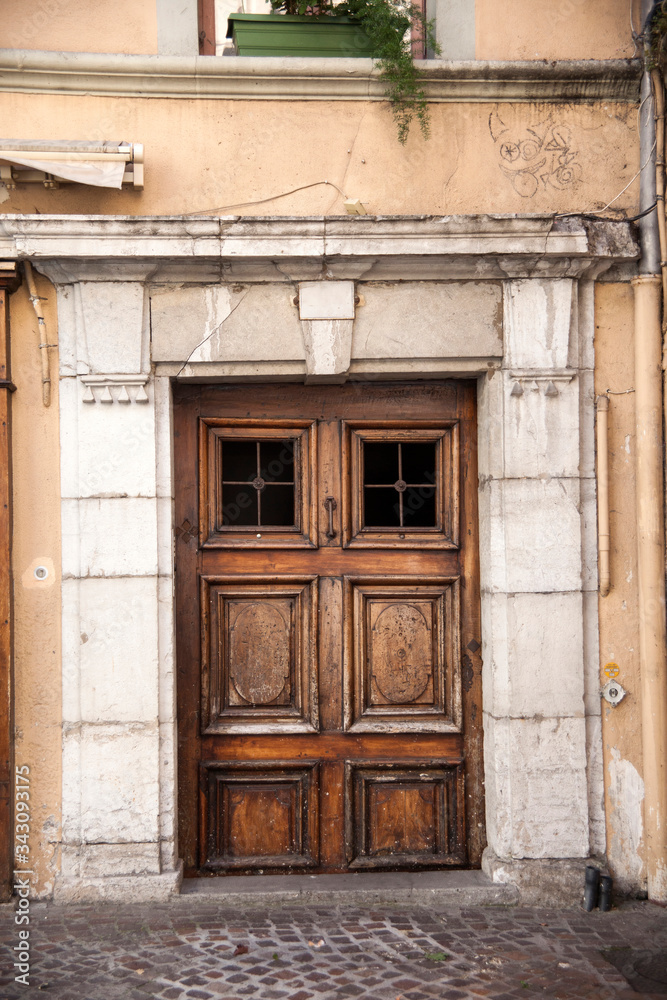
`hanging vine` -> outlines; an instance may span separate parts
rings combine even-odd
[[[272,8],[289,14],[312,15],[347,16],[356,21],[370,42],[372,57],[376,60],[395,122],[400,144],[406,143],[412,121],[417,120],[424,139],[428,139],[430,132],[430,118],[425,95],[418,70],[413,61],[410,28],[417,28],[429,49],[439,54],[440,49],[435,36],[434,22],[426,18],[420,7],[408,0],[344,0],[335,3],[330,0],[317,0],[316,5],[310,0],[271,0]]]
[[[659,69],[663,74],[667,63],[667,0],[660,0],[654,6],[646,21],[643,33],[645,60],[647,70]]]

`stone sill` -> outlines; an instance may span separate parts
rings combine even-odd
[[[181,885],[181,898],[197,897],[203,901],[215,901],[227,906],[237,906],[240,910],[250,906],[297,905],[420,905],[428,908],[434,905],[465,906],[517,905],[520,893],[514,885],[495,882],[478,870],[453,870],[448,871],[380,872],[351,873],[332,875],[266,875],[258,877],[236,876],[184,879]]]
[[[384,100],[384,89],[371,59],[252,57],[186,57],[79,53],[0,49],[0,90],[8,92],[133,96],[147,98],[302,100]],[[576,102],[603,100],[638,103],[642,63],[638,59],[595,61],[464,61],[420,60],[416,62],[422,72],[426,96],[431,102],[559,101]]]

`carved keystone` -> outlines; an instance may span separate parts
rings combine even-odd
[[[299,288],[299,312],[302,323],[306,360],[307,382],[343,382],[350,365],[351,342],[355,312],[353,281],[318,281],[300,283]]]

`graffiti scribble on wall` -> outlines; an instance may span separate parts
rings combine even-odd
[[[570,127],[548,115],[542,120],[528,125],[518,120],[518,115],[508,114],[511,109],[503,108],[503,118],[496,109],[490,114],[489,129],[498,152],[500,169],[510,180],[515,190],[521,197],[531,198],[541,189],[554,188],[562,191],[581,179],[581,165],[577,161],[578,151],[573,148]]]

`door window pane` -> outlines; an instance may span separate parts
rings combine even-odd
[[[255,441],[241,440],[225,440],[222,447],[223,457],[223,482],[250,482],[257,474],[257,450]]]
[[[409,487],[403,495],[403,527],[433,527],[436,523],[436,492],[434,487]]]
[[[281,440],[279,441],[262,441],[260,445],[261,467],[260,473],[266,482],[294,482],[294,440]]]
[[[364,483],[370,485],[393,484],[399,477],[399,464],[398,460],[399,454],[397,443],[371,442],[365,441],[364,446]]]
[[[293,439],[264,440],[226,440],[222,443],[222,485],[223,525],[230,527],[295,527],[295,443]]]
[[[294,489],[292,485],[275,484],[277,485],[267,485],[261,493],[260,499],[261,509],[261,525],[291,526],[294,524]]]
[[[240,527],[258,524],[258,505],[256,492],[251,485],[223,485],[223,525],[229,527]]]
[[[388,527],[420,528],[437,526],[436,443],[419,441],[387,442],[373,442],[365,441],[363,447],[363,526],[367,528]]]
[[[366,488],[364,490],[364,503],[365,525],[376,527],[399,527],[401,523],[400,518],[400,505],[397,494],[393,488]]]
[[[435,444],[431,442],[403,442],[401,446],[402,462],[402,479],[411,484],[435,484],[436,459]]]

